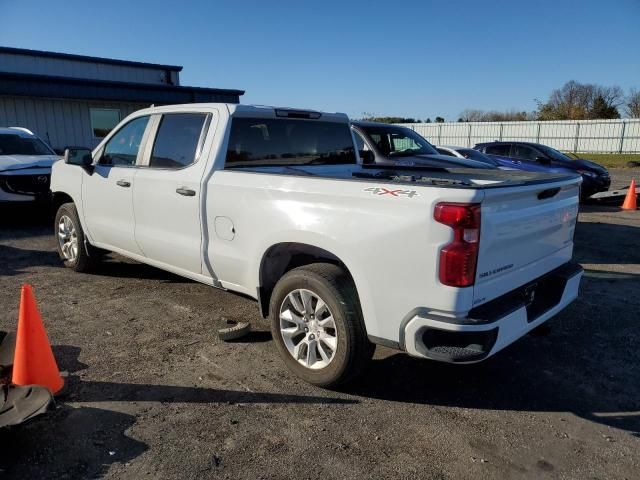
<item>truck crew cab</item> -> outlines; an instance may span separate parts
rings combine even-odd
[[[364,369],[377,343],[402,350],[413,356],[447,362],[469,363],[486,359],[564,309],[577,296],[582,270],[571,262],[581,177],[574,175],[440,167],[425,168],[365,165],[360,161],[346,114],[229,104],[195,104],[142,109],[122,121],[94,150],[67,150],[64,161],[54,163],[51,186],[56,207],[55,230],[59,255],[66,266],[81,272],[96,266],[103,251],[110,251],[212,286],[242,293],[257,300],[261,314],[269,318],[275,343],[288,367],[309,383],[331,387],[351,380]]]

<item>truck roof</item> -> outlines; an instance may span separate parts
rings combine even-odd
[[[159,106],[154,106],[135,112],[148,114],[157,113],[162,113],[178,111],[188,111],[209,110],[213,108],[220,108],[227,109],[232,116],[255,116],[267,118],[286,117],[286,113],[295,118],[304,118],[302,114],[309,114],[311,119],[314,119],[316,114],[322,120],[329,120],[343,122],[349,122],[348,117],[345,113],[331,112],[325,112],[304,108],[297,108],[262,105],[252,105],[225,103],[193,103],[189,104],[178,104]]]

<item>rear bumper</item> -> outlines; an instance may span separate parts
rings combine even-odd
[[[583,270],[579,265],[568,263],[535,280],[470,311],[465,318],[455,318],[428,314],[425,309],[418,309],[406,319],[400,333],[401,343],[406,351],[413,356],[452,363],[473,363],[486,359],[520,338],[562,310],[578,296],[579,286]]]

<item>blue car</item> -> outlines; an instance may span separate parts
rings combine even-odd
[[[594,162],[584,159],[574,159],[559,151],[545,145],[527,142],[496,142],[480,143],[473,148],[494,159],[501,165],[521,170],[555,172],[569,172],[581,174],[583,180],[581,191],[581,198],[585,199],[598,192],[608,191],[611,181],[608,171],[602,166]]]

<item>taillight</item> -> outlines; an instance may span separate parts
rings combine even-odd
[[[465,287],[473,285],[475,281],[476,270],[479,247],[481,217],[480,212],[480,204],[446,203],[438,203],[435,208],[434,215],[435,220],[452,228],[454,234],[453,240],[441,249],[439,263],[439,279],[442,284],[455,287]]]

